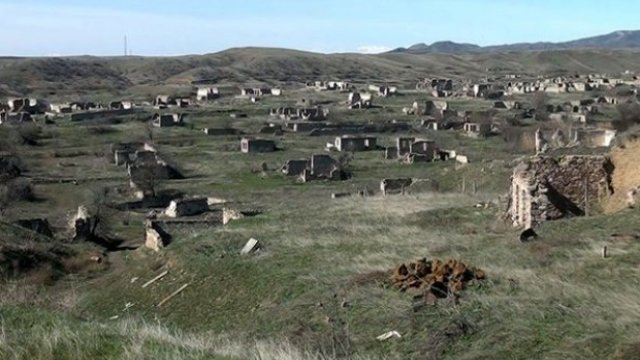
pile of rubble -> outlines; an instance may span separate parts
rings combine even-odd
[[[466,287],[469,282],[476,280],[482,280],[486,278],[485,272],[477,268],[472,268],[457,260],[450,260],[446,262],[437,259],[431,260],[424,258],[408,264],[402,264],[394,269],[391,279],[391,283],[402,291],[406,291],[412,289],[417,290],[424,295],[424,301],[428,304],[433,305],[438,298],[445,298],[449,296],[455,296]]]

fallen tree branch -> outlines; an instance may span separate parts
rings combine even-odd
[[[166,270],[160,274],[142,285],[142,288],[146,288],[148,286],[152,284],[158,280],[162,278],[168,274],[168,270]]]
[[[180,293],[189,286],[189,283],[188,283],[186,284],[185,284],[168,296],[159,303],[158,302],[157,307],[160,307],[167,302]]]

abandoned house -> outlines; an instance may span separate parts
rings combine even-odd
[[[129,101],[112,101],[111,103],[110,101],[108,108],[111,110],[125,110],[132,109],[133,107],[133,103]]]
[[[518,110],[522,108],[522,104],[520,102],[514,101],[496,101],[494,104],[494,108],[499,109],[505,109],[509,110],[514,109]]]
[[[335,138],[334,144],[336,151],[345,151],[349,152],[364,151],[373,150],[377,149],[377,138],[370,136],[357,136],[343,135]]]
[[[490,91],[492,87],[488,84],[474,84],[472,88],[472,96],[475,97],[486,97]]]
[[[302,133],[303,132],[310,132],[317,129],[325,128],[331,125],[327,122],[295,121],[289,121],[283,125],[285,130],[289,131]]]
[[[0,124],[28,122],[33,121],[31,114],[27,112],[23,112],[11,113],[4,110],[0,110]]]
[[[396,146],[392,148],[397,150],[396,158],[401,159],[404,163],[425,162],[432,161],[439,158],[438,149],[434,141],[422,139],[417,139],[410,137],[398,137],[396,140]],[[386,154],[385,157],[388,157],[392,154]]]
[[[18,113],[25,112],[31,114],[42,114],[48,109],[48,105],[44,101],[32,98],[12,98],[7,100],[8,109],[10,113]]]
[[[169,206],[164,213],[167,217],[174,218],[186,216],[193,216],[201,214],[209,211],[209,207],[207,198],[193,198],[191,199],[186,199],[172,200]]]
[[[304,183],[313,180],[340,180],[344,178],[344,175],[340,163],[329,155],[323,154],[316,154],[311,156],[310,160],[290,160],[286,162],[282,168],[283,173],[288,176],[298,176]]]
[[[453,81],[450,79],[424,79],[417,82],[416,86],[416,90],[438,91],[449,92],[453,91]]]
[[[424,111],[420,112],[424,115],[439,116],[443,116],[445,111],[449,110],[449,104],[445,101],[440,101],[430,100],[424,103]],[[417,105],[414,103],[414,107]]]
[[[196,92],[196,97],[197,101],[205,101],[212,100],[216,99],[220,97],[220,93],[218,88],[214,87],[206,87],[202,88],[198,88]]]
[[[270,116],[277,116],[284,120],[295,120],[300,119],[308,121],[321,121],[325,120],[329,112],[328,109],[324,109],[320,107],[308,108],[279,107],[281,108],[274,108],[270,110]]]
[[[328,111],[329,110],[317,107],[315,108],[306,108],[298,109],[297,112],[298,117],[304,120],[309,121],[323,121],[327,119]]]
[[[264,88],[241,88],[240,90],[241,94],[239,95],[246,97],[258,97],[268,95],[276,95],[274,94],[273,93],[275,89],[276,94],[280,95],[281,93],[282,92],[278,89]]]
[[[307,82],[306,85],[307,87],[314,88],[318,91],[345,91],[352,87],[348,82],[340,81],[316,81],[314,82]]]
[[[153,105],[157,107],[166,107],[170,105],[176,105],[176,102],[174,97],[169,95],[157,95],[153,102]]]
[[[380,86],[378,85],[368,85],[368,90],[372,92],[377,94],[378,96],[385,97],[393,95],[397,95],[398,91],[397,87],[389,87],[385,85]]]
[[[569,216],[581,216],[589,213],[602,198],[611,194],[611,177],[613,166],[607,156],[593,155],[555,156],[533,156],[515,167],[511,181],[509,213],[514,226],[524,228],[532,228],[545,221],[557,219]]]
[[[309,166],[309,160],[287,160],[281,170],[287,176],[301,176]]]
[[[204,128],[203,131],[206,135],[215,136],[225,136],[238,135],[242,134],[242,131],[232,128]]]
[[[70,104],[72,111],[87,111],[98,110],[102,108],[102,106],[96,103],[92,102],[71,102]]]
[[[415,140],[415,138],[411,137],[399,137],[397,138],[396,139],[396,144],[395,148],[397,149],[397,158],[400,158],[407,154],[411,153],[411,146]]]
[[[183,124],[183,120],[184,114],[157,114],[159,113],[153,115],[152,122],[153,126],[158,127],[167,127],[180,126]]]
[[[49,105],[49,109],[52,113],[57,114],[67,114],[73,112],[73,110],[70,103],[53,103]]]
[[[413,184],[414,180],[411,178],[396,178],[394,179],[382,179],[380,183],[380,189],[383,196],[391,194],[404,194],[407,189]]]
[[[246,153],[258,153],[271,152],[276,151],[276,146],[273,140],[262,139],[258,139],[243,138],[241,141],[241,152]]]
[[[348,96],[347,104],[349,109],[364,109],[372,107],[372,97],[371,93],[367,93],[351,92]]]
[[[617,132],[614,130],[603,129],[597,128],[572,128],[570,134],[570,138],[573,143],[581,145],[587,147],[609,147],[612,143],[616,136]]]
[[[480,123],[468,122],[464,124],[463,129],[467,136],[476,138],[481,137],[485,137],[489,136],[492,130],[492,127],[490,123]]]
[[[304,182],[323,179],[324,180],[340,180],[344,178],[342,168],[339,162],[330,156],[325,154],[316,154],[311,156],[309,163],[309,167],[302,173],[301,180]]]

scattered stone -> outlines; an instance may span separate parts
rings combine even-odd
[[[390,331],[376,337],[376,339],[380,341],[384,341],[393,338],[400,338],[402,337],[400,333],[396,331]]]
[[[428,260],[424,258],[408,264],[402,264],[394,269],[391,279],[392,285],[398,288],[402,291],[415,290],[422,292],[424,304],[434,305],[437,299],[455,296],[465,288],[472,281],[485,279],[486,275],[481,269],[468,267],[463,263],[457,260],[451,260],[444,262],[437,259],[433,260]]]
[[[219,198],[212,197],[208,197],[207,200],[207,202],[209,206],[226,204],[227,202],[227,200]]]
[[[457,155],[456,154],[455,159],[458,163],[464,164],[468,164],[469,162],[469,160],[467,156],[461,155]]]
[[[146,247],[158,252],[162,249],[167,245],[168,245],[171,239],[170,235],[165,232],[160,226],[158,222],[149,220],[146,222],[145,245]]]
[[[260,251],[262,247],[258,240],[251,238],[245,245],[242,249],[240,253],[242,254],[240,255],[246,255]]]
[[[245,217],[246,216],[239,211],[231,209],[225,208],[224,208],[222,212],[223,212],[223,225],[225,225],[229,223],[229,222],[233,220],[237,220],[241,219]]]
[[[331,198],[334,199],[340,198],[347,197],[351,196],[351,193],[345,192],[341,193],[333,193],[331,194]]]

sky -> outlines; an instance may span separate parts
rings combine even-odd
[[[92,55],[107,56],[124,54],[124,36],[128,39],[129,51],[134,55],[159,56],[212,53],[230,48],[251,46],[288,48],[325,53],[348,52],[374,53],[419,43],[430,43],[443,40],[489,45],[523,42],[551,41],[556,42],[609,33],[618,30],[634,30],[640,28],[637,18],[640,8],[640,2],[623,0],[349,0],[61,0],[0,0],[0,56],[47,56]]]

